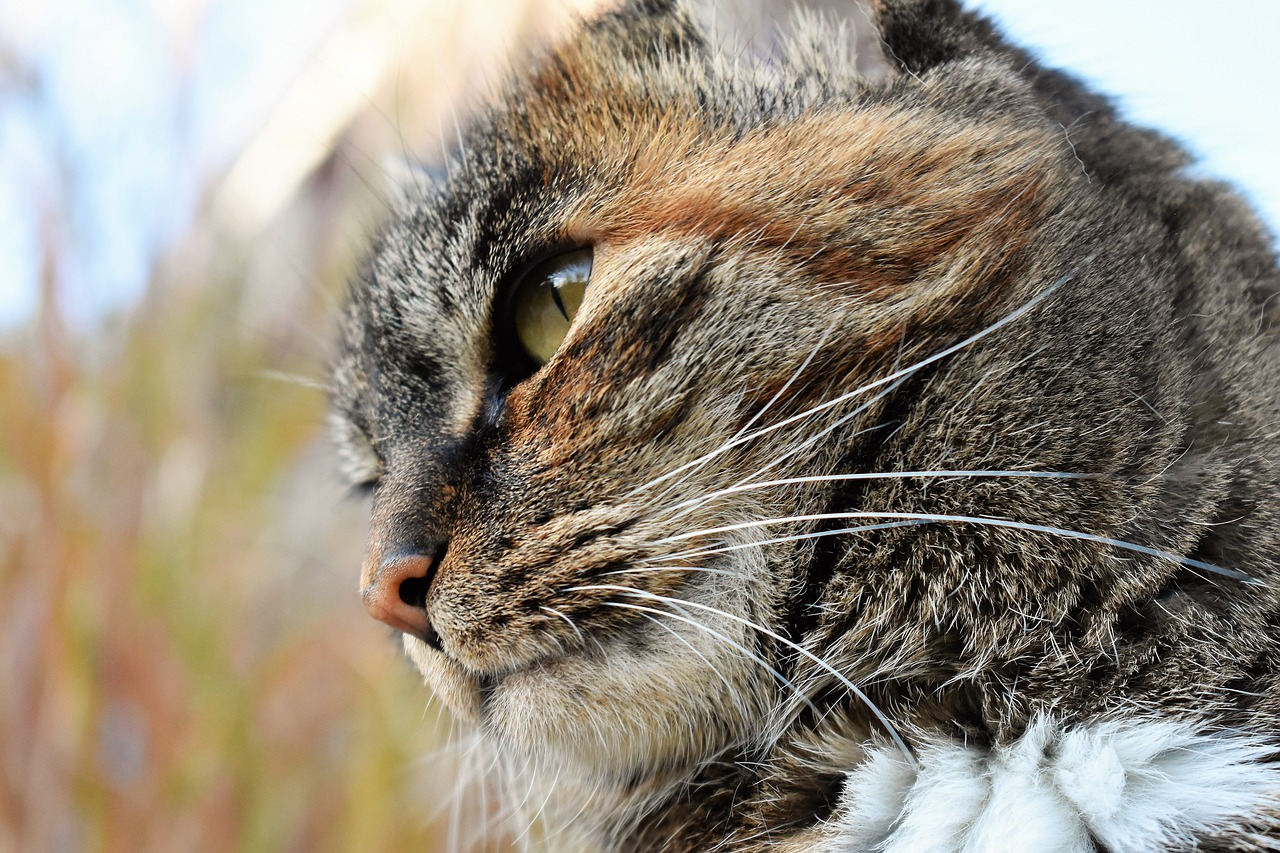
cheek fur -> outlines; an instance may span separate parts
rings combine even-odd
[[[485,727],[511,745],[550,761],[567,760],[584,770],[615,781],[660,770],[677,773],[705,755],[714,753],[748,738],[752,721],[759,718],[767,708],[768,691],[747,665],[721,642],[709,642],[704,632],[671,622],[671,633],[647,624],[624,643],[605,642],[601,655],[560,659],[506,676],[493,688],[485,707]],[[726,639],[740,644],[751,640],[728,625]],[[709,666],[720,676],[705,678]]]

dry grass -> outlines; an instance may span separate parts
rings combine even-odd
[[[365,508],[347,499],[329,473],[321,434],[324,394],[273,374],[318,372],[304,329],[323,327],[324,290],[307,299],[296,325],[244,331],[245,291],[226,281],[216,287],[176,287],[86,339],[73,339],[48,301],[39,323],[10,342],[0,359],[0,561],[0,769],[0,850],[431,850],[430,804],[414,777],[431,769],[416,765],[438,742],[436,711],[427,711],[429,696],[401,662],[394,641],[363,613],[353,589]]]

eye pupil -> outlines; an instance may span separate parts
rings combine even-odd
[[[568,309],[566,307],[561,294],[561,287],[558,282],[551,285],[551,295],[556,306],[566,321],[571,321],[572,319]]]
[[[551,258],[536,266],[517,282],[512,294],[511,321],[516,337],[525,353],[538,367],[547,363],[565,338],[584,299],[592,268],[592,249],[586,248],[564,253]]]

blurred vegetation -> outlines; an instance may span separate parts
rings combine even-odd
[[[56,266],[49,260],[40,317],[0,347],[0,749],[0,850],[427,850],[437,846],[422,761],[440,741],[441,725],[418,678],[410,674],[391,636],[366,617],[354,591],[366,508],[345,496],[332,475],[322,432],[325,394],[300,376],[323,377],[323,335],[358,245],[351,211],[353,172],[333,169],[307,189],[345,200],[342,207],[299,204],[264,241],[266,258],[227,260],[229,246],[206,233],[163,264],[146,303],[90,332],[73,334],[59,315]]]

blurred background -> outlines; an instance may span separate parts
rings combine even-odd
[[[451,728],[385,629],[366,617],[355,590],[367,509],[335,482],[323,434],[325,369],[335,312],[363,245],[383,215],[387,163],[399,157],[436,157],[468,110],[500,77],[512,46],[560,33],[591,0],[0,0],[0,851],[442,850],[452,769],[432,756]],[[1280,218],[1279,120],[1270,40],[1280,29],[1280,4],[1241,0],[1216,4],[1210,19],[1202,2],[985,0],[1012,35],[1119,96],[1132,117],[1173,130],[1206,158],[1205,170],[1244,185],[1273,226]]]

